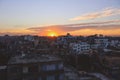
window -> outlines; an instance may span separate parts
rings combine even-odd
[[[47,70],[55,70],[55,66],[56,68],[55,64],[50,64],[48,65],[47,66]]]
[[[46,64],[48,65],[43,65],[42,68],[43,71],[47,71],[54,70],[56,69],[56,65],[54,64]]]
[[[63,69],[63,63],[59,63],[61,64],[58,64],[58,69]]]
[[[64,80],[64,75],[62,74],[59,75],[59,80]]]
[[[41,66],[39,64],[38,69],[40,73],[41,70]]]
[[[29,72],[32,72],[30,73],[34,72],[38,72],[38,66],[33,64],[34,65],[29,66]]]
[[[38,77],[38,80],[42,80],[42,78],[40,77]]]
[[[27,76],[23,78],[21,79],[23,80],[35,80],[35,78],[31,76]],[[18,80],[17,78],[16,80]]]
[[[46,65],[42,65],[42,70],[44,71],[48,70],[46,68]]]
[[[28,71],[28,67],[23,67],[23,73],[27,73]]]
[[[47,80],[55,80],[55,76],[51,75],[53,76],[47,76]]]
[[[18,67],[16,66],[10,66],[12,67],[8,67],[8,71],[14,73],[18,73],[22,70]]]

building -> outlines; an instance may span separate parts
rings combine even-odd
[[[1,67],[0,65],[0,80],[7,80],[6,74],[6,70],[7,66],[6,65],[2,65]]]
[[[95,40],[95,44],[99,47],[97,48],[106,48],[107,47],[109,43],[107,38],[101,37],[100,38],[96,38]]]
[[[120,80],[120,75],[119,77],[120,71],[120,57],[119,52],[111,52],[110,54],[110,52],[106,54],[102,57],[104,57],[103,60],[104,65],[105,69],[105,72],[110,75],[110,76],[116,80]]]
[[[71,47],[73,51],[77,52],[79,54],[83,52],[89,52],[90,48],[90,45],[85,42],[80,42],[76,43],[70,43],[70,47]]]
[[[110,42],[110,46],[117,46],[115,45],[119,44],[119,40],[111,40]]]
[[[20,56],[22,55],[15,56],[13,57],[9,60],[7,70],[8,80],[64,80],[64,76],[63,63],[61,60],[61,59],[51,55],[42,55],[38,54],[34,55],[27,55],[23,54],[25,55]]]
[[[69,34],[71,33],[67,33],[67,35],[63,36],[59,36],[57,39],[57,43],[60,44],[67,44],[76,40],[76,37],[75,37],[71,35]]]
[[[33,41],[34,41],[34,36],[29,35],[25,35],[24,38],[24,40]]]

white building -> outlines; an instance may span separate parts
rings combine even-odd
[[[89,44],[85,42],[80,42],[78,43],[71,43],[70,46],[72,49],[74,51],[78,53],[87,52],[90,50],[90,44]]]
[[[99,46],[99,44],[92,44],[91,47],[91,49],[97,49]]]
[[[57,39],[57,43],[60,44],[65,44],[71,41],[76,39],[77,38],[73,36],[68,33],[66,34],[68,35],[63,36],[59,36]]]
[[[115,46],[119,44],[119,40],[111,40],[110,43],[111,46]]]
[[[95,44],[99,45],[98,46],[98,47],[105,48],[107,47],[109,43],[108,40],[109,39],[103,38],[99,38],[95,39]]]
[[[120,47],[120,42],[116,45],[119,47]]]
[[[24,38],[24,40],[33,41],[34,41],[34,37],[30,35],[25,35]]]

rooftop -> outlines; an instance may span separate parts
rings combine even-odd
[[[0,66],[0,70],[5,69],[8,67],[5,65],[2,66]]]
[[[22,63],[26,64],[24,63],[30,63],[43,62],[56,61],[62,60],[61,59],[55,56],[51,55],[39,55],[41,54],[33,55],[27,55],[29,54],[22,56],[23,55],[18,55],[13,57],[9,60],[8,64],[22,64],[20,63],[24,64]]]

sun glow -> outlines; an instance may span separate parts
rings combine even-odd
[[[47,34],[49,35],[47,36],[55,37],[53,36],[58,36],[57,33],[53,32],[51,32]]]

